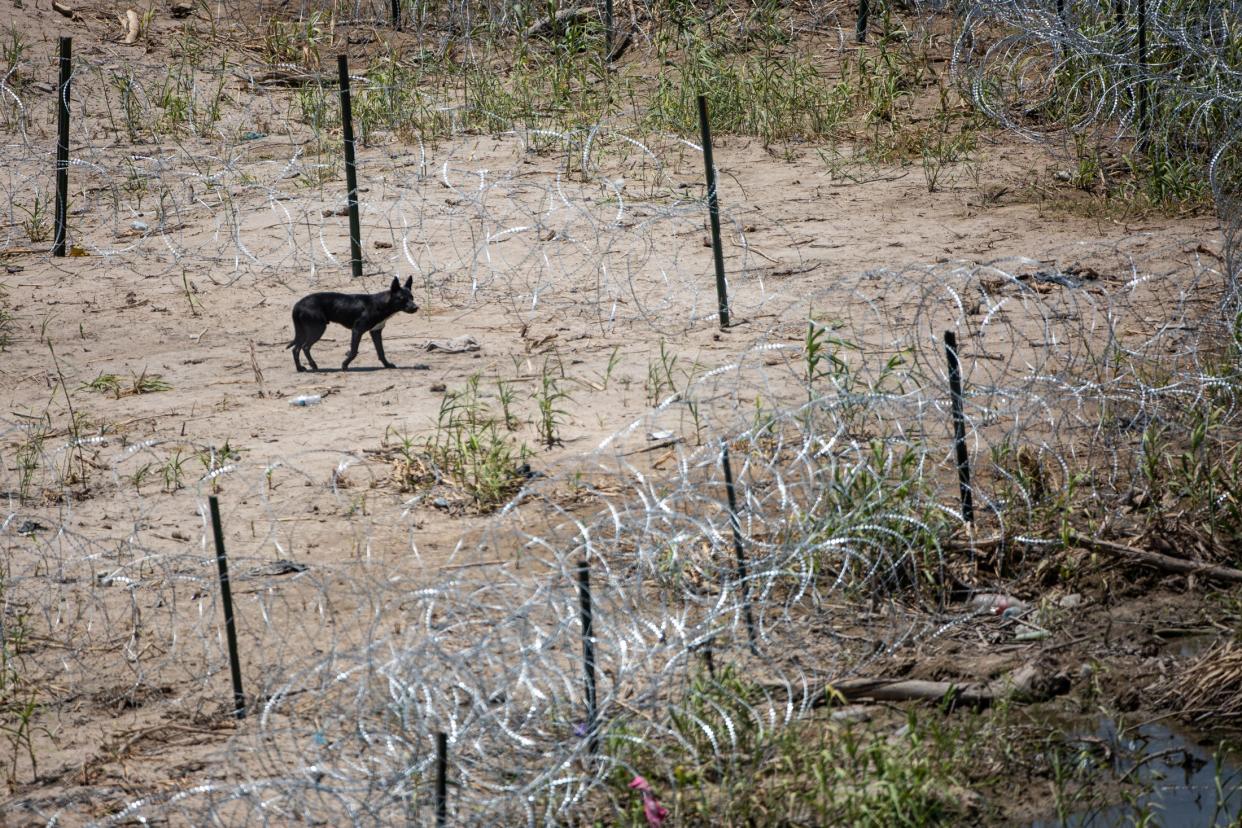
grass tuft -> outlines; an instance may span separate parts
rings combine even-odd
[[[82,385],[80,389],[111,394],[117,399],[126,396],[138,395],[172,390],[172,386],[158,374],[148,374],[145,367],[141,374],[132,375],[128,382],[117,375],[109,373],[102,373],[93,380]]]

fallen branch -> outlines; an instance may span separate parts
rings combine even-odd
[[[1069,542],[1075,546],[1112,555],[1175,574],[1194,575],[1229,583],[1242,583],[1242,571],[1224,566],[1188,560],[1105,540],[1092,538],[1073,532],[1069,537]],[[1006,544],[1023,545],[1031,542],[1010,538],[994,537],[963,542],[950,542],[945,548],[980,551],[1000,547]]]
[[[294,87],[312,84],[323,85],[336,85],[338,81],[337,77],[324,73],[278,69],[273,69],[256,75],[245,74],[235,71],[234,75],[250,86],[257,85],[268,87],[273,86],[281,86]]]
[[[436,568],[441,571],[449,571],[481,567],[501,565],[512,563],[511,559],[497,559],[490,560],[457,564],[447,564]]]
[[[1102,552],[1142,563],[1164,571],[1187,575],[1194,575],[1231,583],[1242,583],[1242,571],[1217,565],[1187,560],[1104,540],[1094,539],[1075,533],[1070,536],[1070,541],[1074,544],[1090,550]]]

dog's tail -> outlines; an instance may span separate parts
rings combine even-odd
[[[292,348],[296,343],[297,345],[297,340],[296,338],[290,342],[285,346],[284,345],[285,349],[287,349]]]

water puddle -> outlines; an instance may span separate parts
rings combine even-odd
[[[1080,748],[1078,781],[1088,781],[1092,774],[1088,766],[1109,774],[1116,787],[1112,789],[1111,804],[1100,804],[1100,790],[1094,790],[1096,803],[1067,801],[1065,815],[1032,822],[1031,828],[1065,826],[1102,828],[1129,825],[1198,826],[1225,826],[1237,824],[1242,817],[1242,773],[1236,752],[1229,746],[1223,751],[1201,745],[1184,733],[1160,723],[1129,727],[1119,734],[1115,720],[1102,719],[1093,734],[1070,739],[1070,744]]]
[[[1177,656],[1180,660],[1197,658],[1221,641],[1219,631],[1190,629],[1183,630],[1158,631],[1157,635],[1165,641],[1163,652]]]

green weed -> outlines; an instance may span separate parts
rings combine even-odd
[[[1203,530],[1223,549],[1242,549],[1242,435],[1228,425],[1225,409],[1212,405],[1205,405],[1191,410],[1184,421],[1188,437],[1178,446],[1160,445],[1159,436],[1153,437],[1152,446],[1144,445],[1145,473],[1153,483],[1153,494],[1165,496],[1152,501],[1162,507],[1152,514],[1157,520],[1170,504],[1161,502],[1166,497],[1175,498],[1176,510],[1184,510],[1182,519]],[[1157,452],[1155,461],[1147,460],[1148,451]],[[1148,469],[1152,463],[1161,463],[1162,468]]]
[[[601,377],[599,390],[603,391],[607,390],[612,376],[616,368],[620,363],[620,346],[615,346],[611,353],[606,367]]]
[[[130,143],[137,143],[150,129],[144,118],[144,100],[141,88],[135,81],[132,72],[128,71],[124,74],[114,74],[110,76],[111,85],[118,96],[125,132]],[[111,105],[109,100],[109,111],[111,115]],[[112,122],[115,129],[115,121]]]
[[[18,473],[18,493],[20,501],[26,502],[30,495],[36,474],[42,462],[44,441],[51,430],[51,425],[45,414],[43,419],[25,428],[25,438],[17,447],[15,451],[16,468]]]
[[[136,395],[171,390],[172,386],[158,374],[148,374],[145,367],[141,374],[132,377],[129,392]]]
[[[25,36],[14,26],[8,26],[5,32],[5,40],[0,45],[0,76],[8,86],[20,89],[24,83],[24,79],[20,71],[25,60],[25,56],[28,46]]]
[[[185,464],[189,458],[182,457],[182,450],[177,447],[159,470],[164,490],[169,493],[174,492],[183,487],[182,481],[185,473]]]
[[[30,206],[18,204],[17,208],[26,216],[20,220],[21,226],[32,243],[38,244],[47,241],[51,236],[52,229],[50,216],[51,208],[50,199],[43,197],[37,190],[33,196]]]
[[[120,377],[114,374],[108,374],[102,373],[93,380],[80,387],[85,390],[91,390],[100,393],[108,393],[113,394],[116,398],[120,398],[123,387]]]
[[[38,776],[38,763],[33,738],[35,730],[34,721],[39,709],[36,683],[30,679],[23,663],[22,655],[29,632],[27,617],[23,607],[11,599],[8,588],[8,571],[0,571],[0,733],[8,744],[8,757],[5,783],[11,788],[17,784],[19,762],[24,756],[29,763],[32,779]]]
[[[271,64],[295,64],[310,68],[318,68],[321,64],[321,50],[329,48],[333,41],[336,23],[334,13],[314,10],[302,20],[284,21],[274,16],[268,18],[261,40],[259,51],[264,60]]]
[[[464,389],[446,393],[441,402],[435,431],[421,449],[436,477],[459,486],[472,497],[481,510],[490,510],[502,504],[521,484],[517,469],[529,454],[526,446],[517,444],[507,435],[507,426],[495,418],[479,393],[479,378],[477,374],[469,378]],[[412,446],[406,446],[406,456],[413,459]],[[417,484],[417,478],[407,478],[411,485]]]
[[[208,481],[213,494],[219,493],[221,486],[220,482],[222,475],[229,471],[231,464],[240,459],[240,452],[230,446],[230,442],[226,439],[220,447],[210,446],[197,452],[196,457],[202,467],[204,472],[202,480]]]
[[[684,135],[698,135],[697,95],[708,94],[712,129],[716,134],[737,133],[757,136],[766,144],[825,136],[835,130],[848,113],[849,100],[838,86],[832,85],[809,57],[794,53],[767,52],[731,55],[699,29],[693,26],[683,30],[681,37],[660,42],[658,58],[676,68],[660,72],[647,109],[646,126],[651,129],[668,130]]]
[[[641,800],[627,786],[636,773],[642,774],[657,788],[674,824],[767,825],[775,813],[785,825],[908,826],[957,823],[969,817],[967,781],[982,774],[977,723],[954,725],[931,713],[924,717],[910,713],[900,736],[892,738],[846,724],[810,720],[768,731],[760,714],[761,694],[728,665],[713,677],[698,675],[683,694],[669,702],[669,738],[657,745],[631,738],[623,726],[611,728],[605,739],[605,749],[617,767],[608,780],[615,801],[630,803],[616,818],[616,825],[646,825]]]
[[[538,418],[536,422],[536,429],[541,441],[548,449],[560,443],[559,428],[568,412],[558,407],[563,401],[571,399],[570,394],[560,388],[559,381],[550,369],[549,362],[545,360],[538,387],[532,395],[538,410]]]
[[[666,392],[676,393],[677,389],[677,384],[674,374],[679,357],[670,351],[666,342],[661,338],[659,357],[658,361],[649,361],[648,366],[646,386],[648,405],[655,406],[664,400]]]
[[[497,380],[497,397],[501,407],[503,422],[507,430],[514,431],[520,425],[520,421],[513,411],[515,399],[515,393],[512,382]]]
[[[172,386],[158,374],[148,374],[145,367],[141,374],[132,375],[127,384],[119,375],[108,373],[102,373],[94,379],[80,387],[83,390],[90,390],[95,392],[112,394],[116,399],[126,396],[145,394],[171,390]]]
[[[145,463],[133,472],[129,477],[130,482],[134,487],[137,492],[141,493],[141,486],[152,473],[153,464],[149,463]]]

